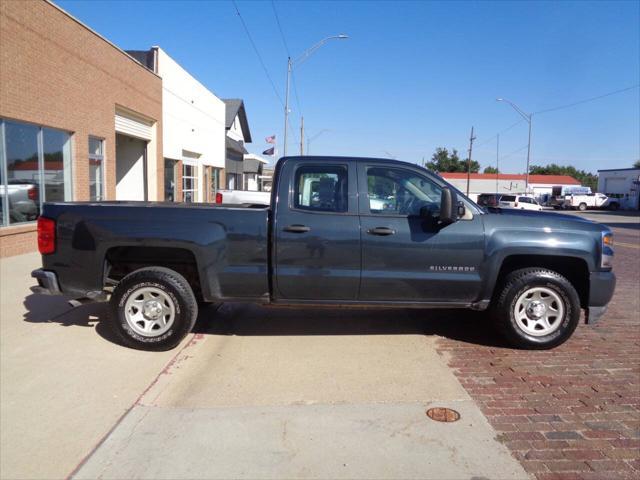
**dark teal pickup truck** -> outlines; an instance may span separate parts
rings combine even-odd
[[[568,339],[578,325],[582,308],[589,324],[603,315],[614,291],[612,231],[591,221],[554,213],[493,209],[483,210],[438,176],[413,164],[380,159],[337,157],[284,157],[276,165],[271,205],[217,205],[150,202],[46,203],[38,223],[38,240],[44,266],[31,274],[38,281],[37,292],[67,295],[74,302],[110,300],[112,326],[127,346],[158,351],[176,346],[195,324],[199,304],[233,301],[308,306],[348,305],[353,306],[490,309],[493,320],[512,345],[524,348],[553,348]]]

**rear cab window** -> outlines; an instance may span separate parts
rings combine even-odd
[[[293,204],[294,209],[309,211],[343,213],[348,211],[348,169],[346,165],[329,165],[325,166],[313,165],[301,165],[296,169],[294,181]]]

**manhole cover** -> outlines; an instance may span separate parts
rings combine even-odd
[[[454,422],[460,419],[460,414],[456,411],[452,409],[441,407],[435,407],[437,408],[432,408],[426,411],[426,415],[431,419],[435,421],[442,422]]]

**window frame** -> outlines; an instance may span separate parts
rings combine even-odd
[[[415,169],[407,168],[403,165],[387,164],[366,163],[362,165],[362,183],[360,184],[362,193],[359,198],[361,199],[359,209],[361,215],[365,215],[377,218],[391,217],[392,218],[417,218],[419,215],[414,215],[391,213],[373,213],[370,208],[370,203],[368,185],[368,170],[371,168],[386,168],[392,170],[399,170],[408,172],[429,182],[442,189],[448,185],[442,185],[430,177]]]
[[[98,140],[101,146],[101,154],[94,154],[89,151],[88,156],[89,164],[89,168],[91,167],[90,160],[101,160],[101,177],[100,181],[101,187],[101,199],[91,200],[91,193],[89,188],[90,199],[89,201],[97,202],[101,202],[106,200],[106,170],[105,139],[94,135],[88,135],[87,144],[89,147],[91,139]]]
[[[289,183],[289,192],[288,207],[290,211],[308,214],[323,215],[358,215],[353,210],[350,193],[354,185],[353,173],[349,163],[313,163],[301,162],[295,166],[292,172],[291,179]],[[310,167],[315,168],[323,168],[328,167],[339,168],[343,168],[346,173],[347,194],[346,201],[346,210],[341,212],[333,211],[328,211],[300,208],[296,207],[295,197],[296,195],[296,180],[299,170]]]
[[[46,193],[45,174],[44,129],[53,130],[64,133],[68,136],[69,160],[68,164],[69,168],[69,200],[64,199],[64,202],[73,201],[74,197],[74,184],[73,180],[74,160],[74,144],[75,136],[74,132],[60,128],[35,123],[22,120],[5,117],[0,117],[0,168],[2,168],[2,177],[4,182],[1,184],[4,188],[6,201],[2,201],[2,221],[0,221],[0,228],[19,226],[26,226],[35,224],[36,220],[14,223],[10,223],[10,216],[8,180],[8,162],[6,156],[6,122],[34,127],[37,129],[36,139],[37,145],[38,169],[38,215],[42,214],[43,205],[46,201]],[[65,175],[64,162],[63,163],[63,176]]]
[[[182,203],[198,203],[197,197],[198,191],[198,166],[190,163],[185,163],[183,160],[182,177]],[[185,189],[185,179],[193,179],[193,188],[189,189]],[[185,170],[187,166],[192,167],[193,169],[194,175],[185,175]],[[185,199],[185,193],[190,192],[193,194],[191,202]]]

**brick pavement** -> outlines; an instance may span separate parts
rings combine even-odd
[[[618,285],[608,313],[597,326],[580,325],[573,337],[565,344],[551,351],[519,351],[506,348],[489,333],[481,320],[474,318],[457,323],[457,328],[466,328],[464,335],[449,335],[439,340],[439,349],[449,357],[449,362],[460,381],[479,406],[498,433],[498,439],[505,443],[526,470],[540,480],[563,479],[610,479],[640,478],[640,249],[620,246],[616,250],[615,271],[618,277]],[[615,229],[619,240],[640,246],[637,229]]]

